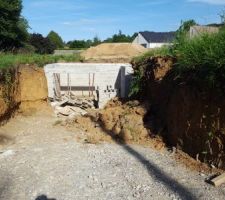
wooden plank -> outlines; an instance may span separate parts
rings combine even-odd
[[[55,73],[53,74],[54,78],[54,82],[55,86],[54,90],[55,92],[55,96],[59,99],[61,99],[61,95],[60,82],[60,74]]]
[[[213,185],[217,187],[224,183],[225,183],[225,173],[224,173],[219,176],[215,178],[210,181]]]
[[[95,86],[90,86],[92,87],[86,86],[71,86],[71,91],[95,91]],[[68,89],[68,87],[66,86],[62,86],[60,87],[61,91],[67,91]]]
[[[92,86],[93,87],[94,87],[95,81],[95,73],[93,73]],[[91,90],[92,94],[92,97],[94,95],[93,92],[93,90]]]

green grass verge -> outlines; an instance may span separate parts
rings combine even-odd
[[[200,83],[205,86],[213,88],[216,87],[224,90],[225,76],[225,31],[221,30],[218,34],[207,34],[200,36],[202,37],[197,37],[193,39],[186,39],[180,42],[176,47],[174,51],[177,59],[174,70],[180,75],[190,74],[192,77],[191,79],[196,81]]]
[[[40,67],[42,67],[47,64],[61,62],[77,62],[82,61],[82,57],[81,59],[80,55],[48,55],[30,54],[15,54],[17,55],[11,54],[0,54],[0,69],[3,69],[20,65],[21,64],[34,64]]]
[[[172,54],[171,47],[166,46],[162,46],[164,47],[152,49],[141,55],[134,58],[133,57],[133,62],[136,63],[141,62],[151,57],[160,56],[172,56]]]

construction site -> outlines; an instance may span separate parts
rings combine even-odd
[[[1,72],[0,95],[0,163],[0,199],[9,200],[51,200],[92,199],[168,199],[172,200],[185,199],[224,199],[225,195],[224,176],[225,163],[224,144],[224,135],[219,133],[214,137],[208,137],[206,129],[211,125],[218,130],[223,129],[224,108],[222,99],[212,98],[212,94],[202,99],[198,92],[186,85],[178,84],[174,86],[174,77],[170,74],[174,61],[171,57],[152,57],[141,63],[131,62],[132,58],[145,52],[144,48],[125,44],[105,44],[95,47],[97,50],[89,49],[83,53],[86,61],[78,63],[55,63],[46,65],[41,68],[34,65],[23,65]],[[142,98],[130,97],[130,91],[134,75],[141,66],[144,71],[146,92]],[[209,150],[208,154],[202,153],[207,143]]]

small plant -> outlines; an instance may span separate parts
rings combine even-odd
[[[133,79],[131,83],[130,89],[129,96],[130,97],[137,95],[141,90],[142,86],[142,76],[141,71],[138,71],[134,74]]]

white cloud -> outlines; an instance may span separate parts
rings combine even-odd
[[[225,0],[187,0],[190,2],[198,2],[210,4],[215,5],[225,5]]]

